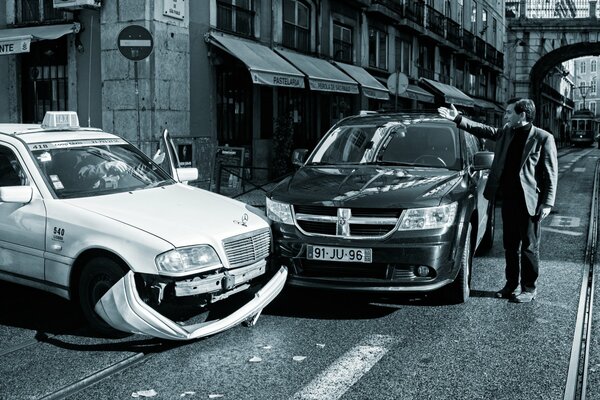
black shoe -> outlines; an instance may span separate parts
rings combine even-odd
[[[516,288],[509,288],[511,287],[504,286],[503,288],[495,293],[495,297],[497,298],[512,299],[517,295]]]

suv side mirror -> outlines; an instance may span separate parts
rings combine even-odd
[[[487,151],[482,151],[475,153],[473,166],[475,171],[490,169],[494,158],[494,153]]]
[[[295,149],[292,154],[292,165],[296,166],[297,167],[301,167],[305,162],[308,154],[308,150],[306,149]]]

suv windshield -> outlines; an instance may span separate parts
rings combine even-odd
[[[173,179],[162,169],[135,147],[121,139],[99,139],[89,140],[30,144],[30,148],[37,162],[39,168],[45,178],[50,189],[59,198],[89,197],[112,193],[117,193],[175,183]]]
[[[366,125],[344,125],[336,127],[325,136],[308,160],[308,164],[372,164],[429,167],[441,167],[451,169],[460,169],[461,161],[457,130],[440,124],[423,122],[413,125],[405,125],[397,123],[390,123],[380,126],[374,124]]]

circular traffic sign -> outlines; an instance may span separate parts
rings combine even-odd
[[[153,39],[151,33],[144,27],[137,25],[129,25],[121,30],[118,36],[118,48],[122,55],[132,61],[139,61],[144,59],[151,54],[153,47]]]
[[[390,75],[387,81],[387,87],[392,94],[399,94],[397,95],[403,94],[406,90],[408,86],[408,78],[405,73],[400,72],[396,73],[396,72]]]

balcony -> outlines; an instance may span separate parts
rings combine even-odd
[[[425,2],[418,0],[416,1],[410,1],[405,5],[404,12],[404,17],[413,22],[421,26],[424,26],[425,6]]]
[[[496,60],[496,51],[494,47],[490,44],[488,43],[486,43],[486,51],[485,49],[486,59],[487,61],[494,65],[496,65],[497,61]]]
[[[504,68],[504,54],[501,52],[497,50],[496,51],[496,63],[495,65],[502,69]]]
[[[460,25],[448,17],[446,20],[447,28],[447,39],[452,43],[460,47],[461,45],[461,29]]]
[[[467,30],[463,28],[463,49],[467,50],[467,51],[472,53],[474,52],[475,44],[475,37],[472,33]]]
[[[391,20],[396,21],[404,17],[403,13],[404,11],[403,0],[372,0],[370,5],[368,6],[367,11],[371,13],[376,13]]]
[[[475,54],[480,58],[485,60],[485,58],[486,42],[482,39],[480,37],[476,37],[475,44]]]
[[[445,26],[446,18],[443,14],[436,10],[432,6],[426,5],[427,24],[427,28],[431,31],[445,38]]]

